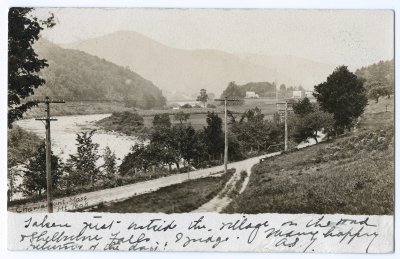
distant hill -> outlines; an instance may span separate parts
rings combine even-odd
[[[78,49],[105,59],[120,65],[129,67],[145,77],[151,80],[162,89],[166,96],[170,99],[197,93],[203,88],[219,96],[231,80],[243,85],[248,82],[261,82],[265,81],[281,83],[288,85],[302,85],[311,89],[314,85],[323,81],[333,70],[334,66],[327,65],[303,59],[287,57],[272,57],[257,55],[240,56],[217,50],[187,50],[172,48],[162,44],[141,34],[130,31],[120,31],[111,34],[70,44],[64,46],[69,48]]]
[[[267,69],[275,70],[291,78],[294,82],[278,81],[279,85],[283,83],[287,86],[301,86],[306,89],[312,90],[314,86],[322,82],[326,81],[327,77],[331,74],[338,65],[336,64],[328,64],[314,61],[303,58],[293,56],[283,55],[274,56],[272,55],[268,55],[250,54],[242,53],[237,55],[247,61],[266,68]]]
[[[365,81],[364,85],[368,91],[374,88],[388,88],[394,91],[394,59],[386,61],[382,61],[356,70],[355,73],[358,77],[364,79]]]
[[[120,101],[131,107],[150,108],[164,106],[166,101],[160,89],[156,87],[153,83],[149,81],[127,68],[122,67],[105,60],[78,50],[64,49],[44,39],[41,39],[35,43],[34,47],[39,56],[48,60],[49,67],[40,72],[42,76],[46,81],[46,84],[35,91],[35,97],[42,97],[46,95],[63,98],[67,100],[91,100]]]

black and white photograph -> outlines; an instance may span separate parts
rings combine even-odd
[[[157,8],[31,7],[11,7],[8,11],[8,99],[7,132],[7,187],[8,233],[21,229],[9,242],[9,248],[19,250],[88,250],[314,252],[329,252],[385,253],[393,251],[395,192],[395,108],[394,11],[386,9],[263,9]],[[127,230],[136,230],[132,235],[118,230],[125,223],[118,217],[148,219],[150,223],[127,222]],[[55,229],[77,228],[79,235],[55,234],[48,234]],[[110,236],[91,244],[94,231],[110,231]],[[186,216],[189,223],[188,232],[175,231]],[[156,232],[166,240],[152,243],[152,235],[138,230]],[[64,220],[85,218],[84,227],[72,225]],[[225,232],[241,230],[246,247],[238,244],[242,236]],[[294,229],[304,223],[304,232]],[[12,217],[19,218],[21,223],[13,223]],[[170,230],[172,238],[166,242]]]

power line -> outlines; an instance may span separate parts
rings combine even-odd
[[[35,100],[36,103],[45,103],[46,105],[46,117],[44,118],[36,118],[35,120],[45,121],[46,135],[46,172],[47,194],[47,200],[48,212],[51,213],[53,212],[53,204],[52,199],[53,201],[52,192],[52,184],[51,163],[51,148],[50,127],[50,121],[54,121],[58,120],[50,117],[50,103],[65,103],[65,101],[61,100],[51,100],[48,96],[43,100]]]

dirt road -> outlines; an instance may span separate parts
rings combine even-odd
[[[127,199],[134,196],[155,191],[163,187],[184,182],[189,179],[195,179],[209,176],[223,170],[223,166],[217,166],[211,168],[203,169],[186,173],[178,174],[138,183],[97,191],[77,195],[53,200],[54,212],[65,211],[71,211],[87,207],[91,207],[102,203],[115,202]],[[23,205],[15,206],[8,208],[9,211],[18,212],[47,212],[47,206],[46,202],[40,202],[38,203],[31,203]],[[250,168],[262,158],[266,155],[257,157],[229,164],[228,168],[237,168],[235,175],[239,173],[243,170],[250,172]]]
[[[233,200],[226,195],[231,192],[235,186],[236,182],[239,181],[241,171],[247,171],[247,176],[244,181],[238,193],[242,193],[245,189],[249,181],[251,173],[251,169],[255,164],[259,163],[260,159],[263,158],[275,156],[281,154],[281,152],[272,153],[267,155],[260,156],[237,162],[229,164],[229,168],[235,168],[236,170],[232,177],[227,183],[222,191],[218,195],[208,202],[192,212],[220,212]]]

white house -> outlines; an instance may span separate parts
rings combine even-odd
[[[253,91],[246,91],[246,95],[245,98],[259,98],[259,95],[257,94]]]
[[[302,98],[302,91],[293,91],[292,99],[293,98]]]
[[[313,93],[313,91],[306,91],[305,93],[305,97],[310,98],[314,98]]]

